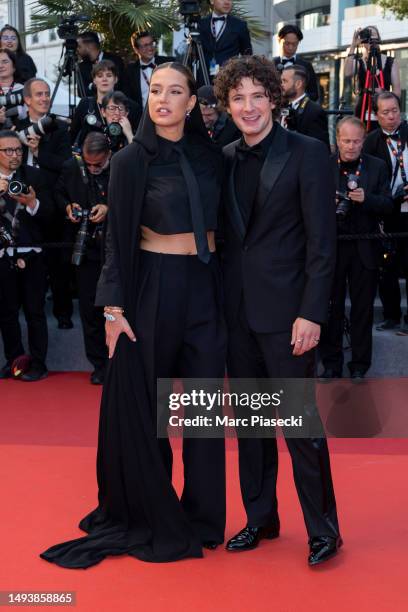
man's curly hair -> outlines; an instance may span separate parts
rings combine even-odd
[[[273,118],[277,119],[280,114],[281,101],[282,95],[280,81],[280,76],[276,68],[274,63],[263,56],[243,56],[230,59],[220,70],[213,83],[214,88],[214,92],[224,110],[229,106],[229,93],[239,85],[243,78],[249,77],[255,82],[261,84],[270,100],[276,105],[272,112]]]

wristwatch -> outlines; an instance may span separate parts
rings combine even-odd
[[[107,321],[113,322],[117,320],[115,316],[113,314],[106,312],[104,312],[104,317],[105,317]]]

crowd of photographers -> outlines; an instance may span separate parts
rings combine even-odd
[[[102,50],[98,35],[92,31],[79,34],[76,51],[80,73],[79,92],[81,97],[70,122],[50,114],[51,92],[47,82],[36,75],[35,63],[23,52],[18,31],[7,25],[0,32],[0,325],[6,362],[0,370],[0,378],[16,377],[29,383],[47,377],[47,323],[44,304],[48,288],[52,295],[54,316],[60,329],[72,329],[73,291],[77,295],[87,357],[93,367],[91,383],[103,384],[107,355],[102,311],[93,305],[101,263],[103,226],[108,213],[107,194],[111,156],[132,141],[147,101],[150,78],[156,65],[173,59],[156,54],[156,41],[148,31],[131,35],[131,43],[135,59],[126,65],[119,56]],[[283,102],[280,120],[281,126],[324,141],[331,155],[334,181],[337,187],[338,256],[328,324],[322,333],[320,354],[324,368],[323,378],[342,377],[346,289],[351,298],[350,331],[352,357],[348,366],[352,377],[363,378],[371,365],[373,308],[378,283],[384,310],[384,321],[378,328],[408,335],[408,314],[402,319],[399,277],[408,279],[408,240],[388,240],[384,257],[383,241],[365,239],[363,234],[378,234],[381,225],[387,232],[408,231],[408,128],[400,113],[398,63],[377,51],[380,40],[377,28],[368,27],[368,43],[362,31],[355,34],[346,63],[346,72],[356,74],[363,88],[373,52],[376,48],[375,83],[367,110],[362,96],[358,99],[356,115],[344,118],[337,124],[336,145],[330,144],[327,116],[319,103],[319,86],[312,64],[296,54],[303,35],[297,26],[285,25],[278,34],[282,54],[273,60],[281,76]],[[210,82],[224,61],[239,54],[253,54],[247,23],[231,15],[232,0],[213,0],[213,13],[198,23]],[[223,147],[241,136],[225,109],[221,109],[203,74],[199,80],[198,98],[205,125],[212,140]],[[28,347],[23,347],[19,316],[22,308],[28,331]],[[366,138],[365,115],[370,112],[371,130]]]

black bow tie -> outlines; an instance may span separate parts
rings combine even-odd
[[[259,144],[252,147],[250,147],[245,143],[239,144],[236,148],[237,159],[240,161],[244,161],[249,159],[252,156],[262,161],[264,156],[262,148]]]
[[[214,17],[212,18],[213,22],[220,21],[225,21],[226,17],[227,16],[224,16],[220,17]]]
[[[389,138],[395,141],[396,141],[400,140],[400,136],[399,131],[397,131],[392,134],[388,134],[384,132],[383,131],[383,136],[386,141]]]
[[[150,63],[148,64],[141,64],[142,71],[143,70],[145,70],[149,68],[154,69],[156,67],[154,63]]]
[[[289,63],[292,64],[294,64],[296,60],[296,58],[294,57],[292,58],[286,58],[281,60],[282,65],[284,66]]]

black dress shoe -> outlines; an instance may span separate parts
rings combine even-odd
[[[100,369],[93,371],[90,377],[90,380],[91,384],[96,385],[103,385],[104,381],[104,374],[105,376],[104,370],[98,370]]]
[[[361,370],[353,370],[350,375],[351,379],[357,380],[361,380],[365,378],[365,372]]]
[[[214,541],[205,541],[201,543],[203,547],[204,548],[211,550],[215,550],[218,546],[218,543]]]
[[[328,560],[337,554],[339,548],[342,546],[343,542],[340,536],[336,538],[328,536],[318,536],[320,537],[315,537],[309,540],[310,553],[308,559],[308,565],[313,566],[319,564]]]
[[[331,368],[325,368],[321,375],[320,374],[319,379],[325,381],[333,379],[337,379],[342,378],[342,372]]]
[[[4,379],[11,378],[12,376],[11,367],[9,364],[5,364],[0,370],[0,379]]]
[[[279,535],[279,527],[255,527],[247,526],[227,542],[226,550],[232,552],[237,552],[255,549],[259,544],[260,540],[265,539],[276,539]]]
[[[43,379],[48,376],[48,372],[45,366],[39,365],[32,365],[30,369],[19,377],[19,380],[26,382],[35,382]]]
[[[72,329],[74,325],[70,317],[63,316],[59,316],[61,317],[58,317],[58,328],[61,329]]]
[[[379,331],[394,330],[399,328],[400,326],[400,320],[387,319],[383,320],[380,324],[376,326],[376,330]]]

